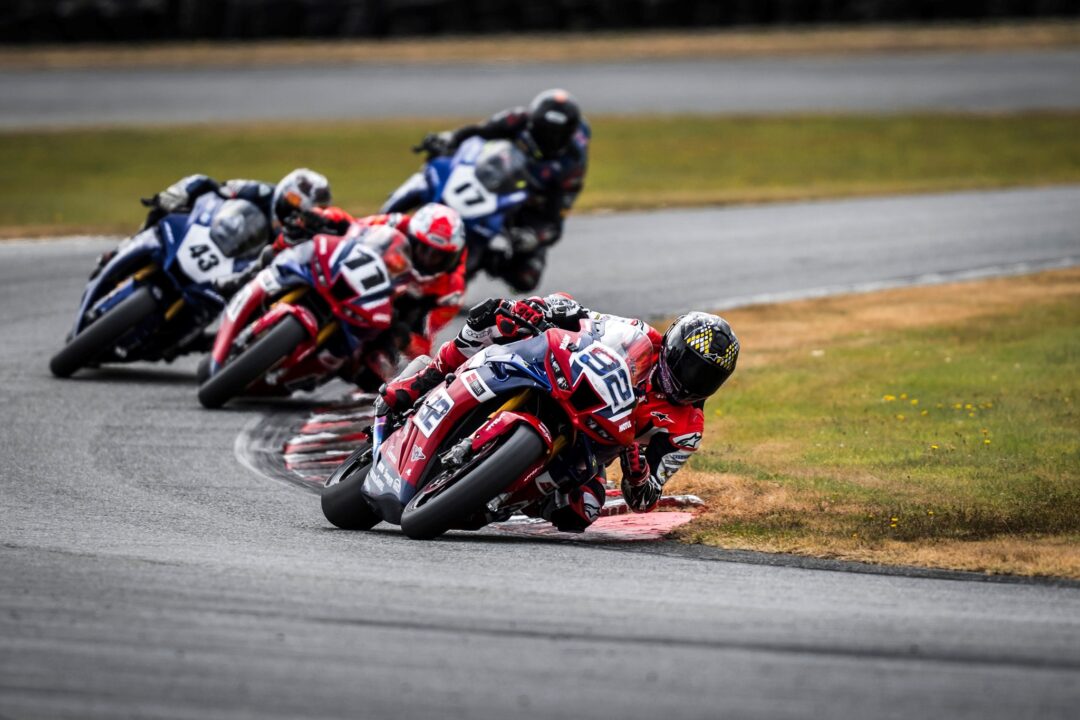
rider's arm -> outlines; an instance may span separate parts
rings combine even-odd
[[[678,471],[697,449],[700,443],[703,424],[703,415],[699,409],[689,417],[682,427],[676,429],[677,435],[661,432],[654,434],[646,446],[640,447],[642,459],[646,460],[643,476],[635,479],[628,477],[624,461],[624,476],[621,486],[625,501],[632,511],[641,513],[652,511],[661,497],[663,487]]]
[[[451,133],[448,140],[448,149],[452,151],[468,138],[475,137],[480,137],[486,140],[497,139],[514,139],[527,127],[528,113],[524,107],[516,107],[499,112],[483,123],[468,125],[459,128]]]
[[[272,202],[274,186],[260,181],[241,179],[230,179],[215,190],[224,198],[247,200],[258,207],[268,218],[272,220]]]

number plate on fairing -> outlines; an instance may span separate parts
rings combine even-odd
[[[458,212],[463,219],[470,219],[490,215],[498,209],[498,197],[486,189],[476,177],[474,166],[459,165],[453,171],[448,179],[443,191],[443,202]]]
[[[208,227],[201,225],[192,225],[186,234],[177,252],[177,259],[183,272],[196,283],[206,283],[233,273],[233,261],[223,255],[210,236]]]
[[[454,406],[454,402],[444,387],[441,387],[429,394],[414,416],[413,421],[419,432],[429,438],[434,430]]]

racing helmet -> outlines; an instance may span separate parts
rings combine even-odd
[[[459,214],[453,209],[439,203],[428,203],[419,208],[410,218],[407,233],[410,243],[413,265],[419,275],[429,277],[451,271],[457,266],[465,247],[465,234],[464,225]]]
[[[701,312],[691,312],[676,319],[664,335],[655,372],[655,380],[663,392],[675,403],[687,405],[703,401],[717,391],[735,369],[740,347],[737,337],[727,322],[719,316]]]
[[[273,215],[284,227],[290,227],[315,207],[327,207],[331,201],[331,192],[329,182],[324,175],[305,168],[294,169],[276,185],[272,200]]]
[[[581,118],[581,112],[578,103],[567,91],[560,89],[551,89],[541,93],[534,98],[529,107],[528,131],[537,148],[543,157],[550,159],[557,156],[567,148],[579,126]]]

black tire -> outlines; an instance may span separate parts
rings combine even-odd
[[[104,315],[86,327],[55,355],[50,360],[49,367],[53,375],[60,378],[68,377],[81,368],[91,363],[104,352],[108,350],[127,332],[150,316],[157,310],[158,304],[149,287],[139,288]]]
[[[381,521],[381,516],[375,511],[362,493],[363,484],[371,466],[370,457],[370,446],[365,445],[350,456],[331,476],[331,480],[340,475],[340,479],[323,490],[321,496],[321,507],[326,519],[337,527],[346,530],[369,530]]]
[[[467,474],[452,485],[417,506],[417,502],[424,498],[421,492],[403,509],[400,525],[404,534],[413,539],[430,539],[441,535],[457,523],[483,510],[485,505],[505,490],[508,484],[519,477],[544,454],[544,444],[536,431],[522,424],[495,451]]]
[[[218,408],[234,397],[243,393],[246,388],[261,377],[277,363],[288,356],[308,335],[303,325],[294,317],[286,316],[237,357],[228,362],[200,386],[198,392],[198,400],[205,408]]]

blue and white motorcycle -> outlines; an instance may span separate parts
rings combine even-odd
[[[56,377],[68,377],[80,368],[115,362],[170,360],[186,352],[205,349],[204,330],[218,317],[226,301],[216,283],[246,270],[256,261],[269,236],[268,218],[254,205],[246,200],[226,199],[212,193],[199,197],[189,214],[170,214],[123,242],[104,266],[93,276],[85,289],[68,342],[50,361],[50,370]]]
[[[438,202],[457,210],[465,225],[468,251],[466,277],[471,280],[482,268],[497,276],[497,262],[501,256],[508,257],[513,251],[506,231],[514,213],[529,197],[532,187],[525,156],[513,143],[505,140],[485,140],[475,136],[464,141],[452,156],[431,156],[421,170],[412,176],[392,194],[382,208],[382,212],[408,212],[428,202]]]

